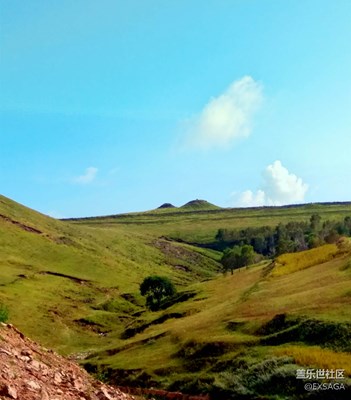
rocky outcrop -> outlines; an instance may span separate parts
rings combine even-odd
[[[0,399],[34,400],[133,400],[133,397],[122,392],[116,388],[95,380],[76,364],[52,351],[44,348],[26,337],[11,324],[0,324]]]

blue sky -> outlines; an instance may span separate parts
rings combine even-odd
[[[303,202],[351,200],[350,172],[351,168],[351,2],[347,0],[205,0],[134,0],[16,1],[0,0],[0,193],[47,214],[59,217],[98,215],[152,209],[165,202],[181,205],[192,199],[201,198],[222,206],[276,205]]]

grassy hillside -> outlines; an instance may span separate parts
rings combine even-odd
[[[218,269],[218,265],[212,256],[213,252],[198,251],[188,246],[168,243],[164,240],[155,240],[154,236],[130,232],[122,227],[117,227],[112,230],[102,226],[94,227],[74,225],[50,218],[20,205],[4,197],[0,197],[0,237],[1,255],[0,300],[7,304],[10,309],[11,321],[20,327],[23,331],[48,345],[56,347],[67,353],[91,346],[99,345],[109,338],[97,336],[100,331],[120,331],[123,327],[123,322],[131,318],[130,313],[138,310],[143,302],[138,293],[139,283],[150,274],[159,274],[171,277],[178,287],[182,287],[192,282],[208,278],[214,275]],[[102,305],[107,303],[113,298],[113,312],[105,311]]]
[[[196,211],[202,211],[217,210],[220,208],[219,207],[206,201],[207,200],[201,200],[198,199],[190,201],[179,208],[183,211],[191,211],[189,210]]]
[[[124,379],[126,384],[142,384],[142,376],[147,386],[156,383],[170,389],[177,388],[187,392],[215,391],[217,399],[221,392],[221,382],[229,373],[244,379],[244,368],[253,369],[261,365],[261,369],[252,373],[251,380],[259,380],[262,373],[271,374],[272,382],[280,376],[280,366],[289,369],[281,379],[291,379],[298,368],[344,368],[351,377],[351,291],[351,253],[349,248],[339,248],[332,261],[327,254],[325,261],[318,259],[318,263],[297,271],[287,271],[283,274],[277,273],[283,266],[279,263],[273,265],[266,262],[236,271],[233,275],[221,276],[209,281],[192,285],[187,288],[197,294],[193,299],[173,306],[166,310],[146,316],[133,323],[146,328],[118,345],[91,355],[86,362],[89,370],[104,372],[113,380],[120,381]],[[237,389],[229,390],[231,384],[227,383],[227,396],[241,393]],[[128,376],[120,371],[127,369],[131,370]],[[246,385],[247,393],[255,389]],[[161,324],[157,321],[167,319]],[[262,390],[261,395],[268,394]]]
[[[115,228],[122,225],[128,231],[157,236],[165,236],[190,242],[208,243],[213,241],[218,229],[241,229],[249,227],[270,226],[275,226],[281,223],[308,221],[313,213],[318,213],[323,221],[330,220],[340,220],[351,213],[351,203],[331,203],[327,204],[311,204],[295,206],[246,208],[230,209],[221,208],[198,210],[183,208],[158,209],[142,213],[121,214],[102,217],[93,217],[70,221],[76,224],[91,226],[103,226],[107,228]]]
[[[31,337],[66,354],[74,354],[79,358],[89,356],[83,360],[87,369],[104,379],[127,385],[154,386],[191,393],[210,392],[218,400],[258,395],[262,398],[292,398],[298,395],[294,374],[299,367],[344,368],[351,375],[351,325],[351,247],[349,239],[300,253],[280,255],[276,260],[264,260],[259,264],[235,271],[232,276],[219,274],[221,253],[196,246],[213,241],[218,229],[233,229],[309,220],[312,213],[318,213],[323,220],[340,220],[351,214],[351,203],[321,204],[285,207],[242,209],[225,209],[206,207],[165,208],[147,212],[74,220],[58,221],[29,209],[0,195],[0,300],[10,308],[10,321]],[[159,312],[148,312],[138,290],[142,279],[153,274],[171,277],[180,294],[178,300]],[[290,382],[292,392],[284,397],[284,380]]]

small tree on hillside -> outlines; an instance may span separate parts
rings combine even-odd
[[[257,254],[251,245],[245,245],[241,246],[235,246],[231,249],[226,251],[223,256],[221,260],[223,266],[225,271],[230,270],[233,274],[233,270],[239,268],[246,266],[253,263]]]
[[[159,309],[161,305],[162,301],[170,297],[176,293],[175,285],[166,277],[156,276],[149,276],[141,283],[140,288],[140,292],[142,296],[146,296],[146,305],[150,310],[155,311]]]

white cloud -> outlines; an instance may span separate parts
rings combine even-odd
[[[302,179],[291,173],[285,168],[279,160],[277,160],[272,164],[267,166],[263,173],[263,183],[260,189],[255,193],[250,190],[241,193],[237,202],[237,206],[243,206],[248,207],[253,206],[272,205],[276,206],[288,204],[293,204],[303,202],[308,189],[308,185],[302,181]]]
[[[279,160],[277,160],[266,168],[263,175],[265,184],[264,183],[263,189],[268,197],[274,205],[285,204],[296,202],[302,202],[308,189],[308,185],[302,181],[302,179],[291,173],[283,166]]]
[[[232,83],[226,91],[217,97],[211,99],[206,105],[200,114],[189,120],[185,123],[186,137],[186,144],[191,147],[207,148],[216,147],[225,147],[229,145],[236,139],[248,137],[251,132],[253,115],[263,101],[262,86],[250,76],[244,76],[244,77]]]
[[[73,179],[73,182],[79,184],[88,184],[94,181],[96,177],[98,170],[98,169],[94,167],[91,167],[87,168],[84,174]]]
[[[239,198],[238,205],[247,207],[254,206],[261,206],[265,205],[265,194],[262,190],[258,190],[255,194],[251,190],[247,190],[243,192],[242,192]]]

